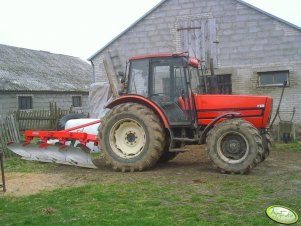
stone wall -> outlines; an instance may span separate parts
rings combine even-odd
[[[88,94],[62,94],[58,93],[50,94],[35,94],[27,93],[25,94],[0,94],[0,115],[6,115],[10,112],[15,111],[18,109],[18,96],[32,96],[33,105],[33,109],[49,109],[49,102],[56,102],[58,107],[62,108],[63,109],[69,109],[72,104],[72,96],[81,96],[82,106],[83,107],[76,107],[72,109],[80,111],[88,112]]]

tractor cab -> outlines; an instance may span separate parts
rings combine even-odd
[[[199,93],[200,81],[198,66],[199,68],[199,63],[197,59],[188,57],[186,54],[160,54],[158,55],[150,55],[138,57],[134,57],[130,59],[129,73],[127,87],[127,94],[141,95],[150,100],[160,107],[168,119],[170,126],[192,126],[195,122],[195,108],[192,93]]]

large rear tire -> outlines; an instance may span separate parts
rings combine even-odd
[[[169,149],[169,142],[166,142],[166,143],[163,153],[160,158],[159,157],[158,163],[166,163],[172,160],[178,156],[179,152],[170,152]],[[181,146],[180,143],[176,143],[174,146],[174,148],[179,148]]]
[[[113,169],[124,172],[129,171],[141,171],[153,167],[161,156],[164,150],[165,142],[165,132],[159,119],[155,113],[147,107],[140,104],[132,103],[125,103],[115,107],[103,118],[101,127],[99,129],[99,145],[102,151],[104,159],[108,165],[112,166]]]
[[[267,132],[261,135],[263,143],[264,151],[262,157],[261,162],[265,161],[266,159],[269,155],[272,150],[272,137],[269,132]]]
[[[254,126],[248,122],[240,119],[230,119],[222,122],[215,126],[209,133],[207,137],[207,145],[209,153],[208,153],[210,158],[220,171],[224,173],[238,173],[242,174],[247,173],[253,168],[261,161],[263,152],[263,142],[258,130]]]

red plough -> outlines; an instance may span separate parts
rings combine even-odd
[[[86,127],[100,123],[100,120],[95,120],[95,121],[84,124],[63,130],[59,131],[33,131],[29,130],[25,131],[24,136],[24,141],[20,144],[12,143],[8,145],[8,148],[15,153],[23,157],[23,159],[30,160],[46,162],[52,162],[61,164],[72,165],[89,168],[97,168],[93,163],[91,159],[90,154],[91,150],[87,147],[87,143],[92,142],[96,147],[98,144],[97,135],[84,132],[77,131]],[[70,141],[72,145],[77,141],[76,147],[67,145],[65,143]],[[31,143],[34,138],[38,138],[39,140],[37,144]]]

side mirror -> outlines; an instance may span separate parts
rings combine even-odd
[[[120,86],[119,95],[121,95],[125,94],[126,86],[126,78],[124,73],[120,71],[118,73],[118,77],[120,78],[119,82],[120,80]]]

